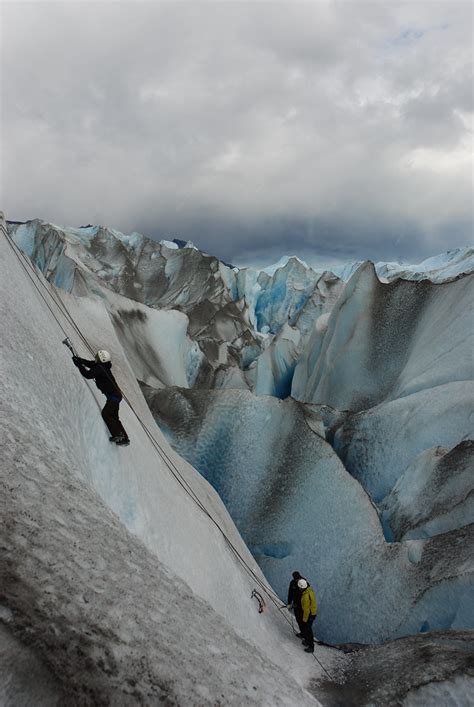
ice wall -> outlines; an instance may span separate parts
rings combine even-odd
[[[415,458],[399,479],[391,492],[380,504],[384,524],[395,540],[423,538],[439,534],[474,523],[474,443],[466,440],[450,450],[440,447],[428,449]]]
[[[255,584],[234,557],[219,530],[183,488],[153,446],[129,407],[123,403],[120,414],[132,441],[129,448],[112,447],[100,416],[101,395],[81,378],[61,340],[64,335],[2,235],[0,239],[1,334],[0,343],[2,389],[1,408],[3,447],[0,500],[2,521],[1,612],[9,632],[44,661],[55,685],[66,686],[76,695],[90,694],[116,703],[127,694],[159,700],[165,695],[179,703],[222,697],[227,703],[294,704],[294,695],[305,704],[315,703],[287,673],[288,664],[303,683],[313,668],[298,651],[287,624],[273,606],[260,618],[250,596]],[[208,510],[255,572],[259,571],[213,488],[171,449],[153,421],[102,298],[63,296],[66,307],[94,347],[104,347],[112,352],[114,371],[119,384],[188,488]],[[58,308],[55,313],[83,356],[88,354]]]
[[[369,263],[361,267],[346,286],[331,314],[326,331],[315,331],[296,368],[292,393],[298,399],[311,402],[328,404],[339,409],[349,409],[354,412],[367,409],[387,400],[392,400],[455,381],[473,380],[472,352],[474,335],[471,304],[474,290],[474,276],[466,276],[446,284],[434,284],[428,281],[414,282],[399,280],[385,285],[378,280],[373,265]]]
[[[300,400],[324,404],[350,412],[335,434],[334,446],[350,473],[360,481],[377,503],[387,495],[415,457],[432,447],[441,446],[449,449],[473,436],[472,403],[474,392],[474,323],[472,311],[474,275],[466,275],[446,283],[396,281],[386,285],[379,281],[371,264],[361,267],[351,279],[331,313],[326,328],[316,329],[297,364],[293,379],[292,395]]]
[[[473,248],[461,248],[412,266],[393,263],[350,263],[332,272],[317,272],[295,257],[285,257],[276,266],[262,270],[232,268],[193,247],[177,248],[175,243],[152,241],[137,233],[126,235],[114,229],[97,226],[66,228],[36,220],[22,224],[10,224],[10,233],[17,243],[33,260],[51,282],[64,289],[82,295],[108,289],[151,308],[180,310],[188,316],[188,334],[201,350],[200,369],[193,381],[199,387],[249,387],[261,394],[284,396],[290,392],[295,366],[315,329],[317,320],[331,311],[342,292],[345,282],[358,270],[374,269],[383,281],[392,281],[398,277],[415,281],[429,278],[437,282],[451,281],[462,273],[472,271],[474,264]],[[298,331],[290,339],[298,338],[297,346],[288,346],[288,326]],[[310,346],[314,362],[318,349],[317,341]],[[424,283],[419,283],[418,294],[422,292]],[[359,290],[361,277],[356,274]]]
[[[172,248],[163,243],[157,243],[137,233],[127,236],[115,230],[97,226],[84,228],[65,228],[37,220],[22,224],[10,224],[10,233],[16,242],[36,264],[50,281],[70,292],[83,296],[90,293],[101,294],[105,288],[128,299],[155,309],[181,311],[188,317],[187,333],[201,351],[200,369],[194,380],[207,387],[213,386],[216,370],[222,367],[246,367],[261,351],[261,337],[254,332],[245,301],[238,299],[233,282],[233,271],[215,258],[192,248]]]
[[[160,426],[167,431],[173,446],[205,476],[219,493],[246,542],[272,584],[284,599],[291,573],[296,569],[309,578],[318,595],[319,609],[316,632],[319,637],[332,642],[352,641],[376,642],[422,630],[474,625],[474,616],[469,596],[474,578],[474,568],[469,548],[473,527],[426,541],[390,544],[385,541],[377,511],[361,485],[347,472],[329,444],[318,433],[314,411],[292,400],[280,401],[272,397],[257,397],[246,391],[148,390],[146,397]],[[439,609],[443,602],[451,609],[446,611]]]
[[[256,360],[246,377],[251,383],[251,388],[256,394],[265,395],[272,395],[282,398],[287,397],[291,392],[293,376],[298,361],[314,330],[320,331],[326,327],[327,318],[335,305],[344,288],[344,282],[327,272],[316,279],[313,289],[299,309],[292,314],[288,312],[288,320],[281,325],[277,334]]]

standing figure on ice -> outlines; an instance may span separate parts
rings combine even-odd
[[[302,578],[298,580],[298,586],[301,591],[301,605],[303,613],[302,622],[303,643],[306,645],[305,652],[314,653],[314,638],[312,626],[317,614],[317,605],[314,591],[309,584],[306,579]]]
[[[102,416],[111,434],[110,441],[120,445],[125,446],[130,443],[128,436],[122,424],[119,419],[119,406],[122,399],[122,393],[111,371],[111,358],[109,352],[99,349],[93,361],[86,360],[74,355],[72,359],[75,364],[84,378],[89,379],[94,379],[97,387],[106,396],[107,401],[102,411]]]
[[[292,574],[293,579],[290,582],[288,590],[288,598],[287,607],[289,610],[293,609],[294,615],[300,632],[295,635],[298,637],[303,639],[303,610],[301,604],[301,598],[302,590],[298,587],[298,582],[300,579],[304,579],[298,571],[294,571]]]

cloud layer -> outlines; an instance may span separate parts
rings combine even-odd
[[[263,2],[95,3],[3,4],[2,148],[3,204],[9,218],[44,218],[61,224],[100,223],[157,237],[182,236],[227,260],[250,261],[260,255],[324,253],[335,257],[410,258],[432,254],[472,240],[472,4],[459,2],[390,3],[334,2],[283,3]]]

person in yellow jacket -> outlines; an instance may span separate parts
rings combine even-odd
[[[301,591],[301,607],[303,612],[302,621],[302,627],[301,631],[303,635],[303,641],[306,646],[305,652],[314,653],[314,638],[312,629],[312,625],[316,617],[317,611],[317,605],[314,591],[309,584],[303,577],[298,582],[298,586]]]

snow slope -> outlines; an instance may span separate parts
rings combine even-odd
[[[9,634],[44,663],[57,692],[66,689],[84,705],[106,700],[119,704],[132,694],[137,702],[153,703],[165,698],[171,702],[196,704],[218,696],[224,704],[277,704],[317,704],[294,680],[304,684],[310,674],[317,674],[317,664],[301,652],[280,612],[272,606],[260,617],[250,595],[255,584],[235,558],[215,524],[203,513],[161,459],[130,409],[122,404],[121,415],[132,441],[130,448],[111,447],[98,410],[103,397],[80,377],[61,341],[63,334],[2,235],[0,241],[2,424],[4,438],[0,498],[2,519],[1,608]],[[186,484],[223,529],[251,568],[263,577],[212,487],[172,451],[154,424],[102,299],[62,295],[64,303],[93,346],[105,347],[113,353],[115,375],[130,401]],[[77,346],[81,344],[58,308],[54,313]]]

